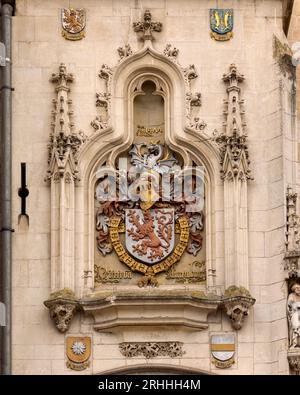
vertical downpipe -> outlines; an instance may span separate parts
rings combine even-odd
[[[1,184],[0,188],[1,192],[1,249],[0,253],[2,290],[1,301],[5,304],[6,310],[6,326],[2,327],[1,341],[2,365],[1,373],[7,375],[11,375],[11,283],[12,279],[11,260],[11,235],[12,231],[11,216],[11,120],[12,109],[11,100],[11,32],[13,7],[9,4],[4,4],[1,8],[1,38],[6,48],[6,66],[1,68],[1,109],[1,159],[2,165]]]

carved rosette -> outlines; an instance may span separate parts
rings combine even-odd
[[[243,287],[230,286],[232,287],[227,288],[224,295],[223,300],[223,306],[225,310],[228,317],[230,318],[233,329],[239,330],[242,328],[244,321],[245,317],[249,314],[249,309],[255,304],[255,300],[251,295],[248,290]]]
[[[63,290],[52,293],[47,301],[44,302],[44,304],[49,310],[50,316],[54,323],[56,327],[61,333],[65,333],[69,328],[71,322],[76,312],[79,308],[79,304],[77,300],[73,291],[68,289],[63,289]]]
[[[167,356],[171,358],[176,358],[181,357],[185,353],[182,349],[183,343],[174,341],[176,342],[124,342],[119,344],[119,348],[122,355],[128,358],[138,357],[139,356],[143,356],[148,359],[163,356]]]

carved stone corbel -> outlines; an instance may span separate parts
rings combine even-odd
[[[74,316],[77,310],[79,310],[79,304],[77,300],[73,291],[65,288],[65,289],[50,294],[50,296],[48,300],[43,303],[49,309],[49,313],[51,318],[56,326],[57,330],[63,333],[67,331]]]
[[[291,350],[291,348],[288,352],[288,360],[290,368],[294,371],[299,375],[300,373],[300,349]]]
[[[255,304],[255,299],[251,295],[248,290],[243,287],[230,286],[232,287],[227,288],[224,295],[223,300],[223,306],[227,314],[231,321],[232,327],[237,330],[241,329],[243,325],[245,317],[249,314],[249,309]]]

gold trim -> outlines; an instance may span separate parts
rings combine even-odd
[[[226,361],[220,361],[216,359],[213,358],[212,363],[216,366],[214,367],[224,369],[226,368],[230,368],[235,362],[234,357],[233,357]]]
[[[77,371],[81,371],[87,369],[90,365],[90,361],[85,362],[81,363],[74,363],[70,361],[67,361],[66,364],[66,366],[70,369]]]
[[[62,35],[65,39],[73,41],[80,40],[85,37],[85,33],[84,30],[81,31],[77,33],[71,33],[67,32],[63,27],[62,30]]]
[[[219,41],[225,41],[229,40],[233,37],[233,33],[232,31],[222,35],[215,32],[211,32],[211,36],[214,40]]]

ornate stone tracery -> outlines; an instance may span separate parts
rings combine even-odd
[[[128,358],[138,357],[139,356],[143,356],[147,359],[154,358],[160,356],[167,356],[171,358],[176,358],[180,357],[185,353],[182,349],[183,343],[179,342],[138,342],[132,343],[128,342],[124,342],[120,344],[119,343],[119,347],[121,354]]]

